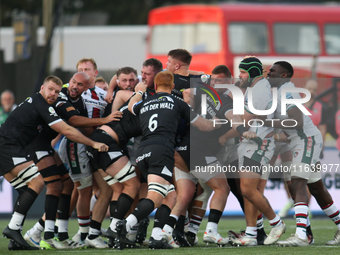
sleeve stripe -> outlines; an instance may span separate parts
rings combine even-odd
[[[51,126],[61,121],[64,121],[62,119],[58,119],[48,124],[50,126]]]
[[[225,117],[226,115],[229,111],[233,111],[233,109],[231,109],[227,110],[224,114]]]
[[[289,112],[287,111],[293,108],[298,106],[295,105],[289,105],[287,108],[286,112]]]
[[[191,124],[195,122],[199,117],[198,113],[195,118],[190,122]]]

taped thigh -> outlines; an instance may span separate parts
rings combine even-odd
[[[118,182],[122,183],[129,180],[130,179],[136,176],[137,176],[134,170],[135,168],[136,167],[132,166],[130,161],[128,161],[128,162],[114,177]]]
[[[163,196],[163,198],[167,196],[169,188],[170,185],[158,184],[160,183],[154,182],[150,182],[148,185],[148,192],[153,191],[158,193]]]
[[[32,164],[18,173],[17,177],[16,177],[9,183],[16,189],[24,186],[33,179],[37,177],[37,176],[41,174],[38,171],[38,167],[33,164]]]
[[[110,175],[108,175],[103,178],[108,184],[110,186],[118,182],[115,178]]]

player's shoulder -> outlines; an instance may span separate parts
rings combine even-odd
[[[261,79],[257,82],[256,83],[254,86],[255,88],[255,86],[259,88],[269,88],[270,90],[271,86],[268,80],[264,78]]]
[[[100,99],[104,100],[107,94],[107,92],[101,88],[96,86],[95,85],[94,89],[97,95]]]

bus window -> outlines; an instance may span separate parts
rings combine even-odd
[[[274,25],[274,39],[275,49],[277,53],[288,54],[320,54],[320,43],[319,38],[320,38],[317,26],[312,24],[307,24],[285,23],[278,23]]]
[[[228,29],[229,43],[231,52],[236,54],[245,53],[243,54],[250,53],[269,53],[267,28],[266,24],[260,23],[254,23],[238,22],[236,23],[230,23]]]
[[[178,48],[182,48],[186,49],[192,53],[218,53],[221,49],[221,33],[220,26],[215,23],[200,23],[196,24],[184,24],[162,25],[157,25],[153,27],[152,36],[151,53],[156,55],[161,54],[167,54],[169,50]]]
[[[327,54],[340,54],[340,24],[326,24],[325,27],[325,36],[324,34],[326,50]]]

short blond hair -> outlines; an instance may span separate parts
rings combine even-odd
[[[44,84],[50,81],[51,81],[61,87],[63,86],[63,82],[62,81],[59,77],[51,75],[47,77],[46,77],[43,83]]]
[[[97,77],[95,80],[95,84],[98,83],[107,83],[107,82],[104,78],[100,76],[101,77]]]
[[[91,62],[93,66],[95,71],[97,70],[97,65],[94,59],[92,58],[84,58],[82,59],[77,62],[76,68],[78,71],[78,68],[79,64],[89,62]]]

